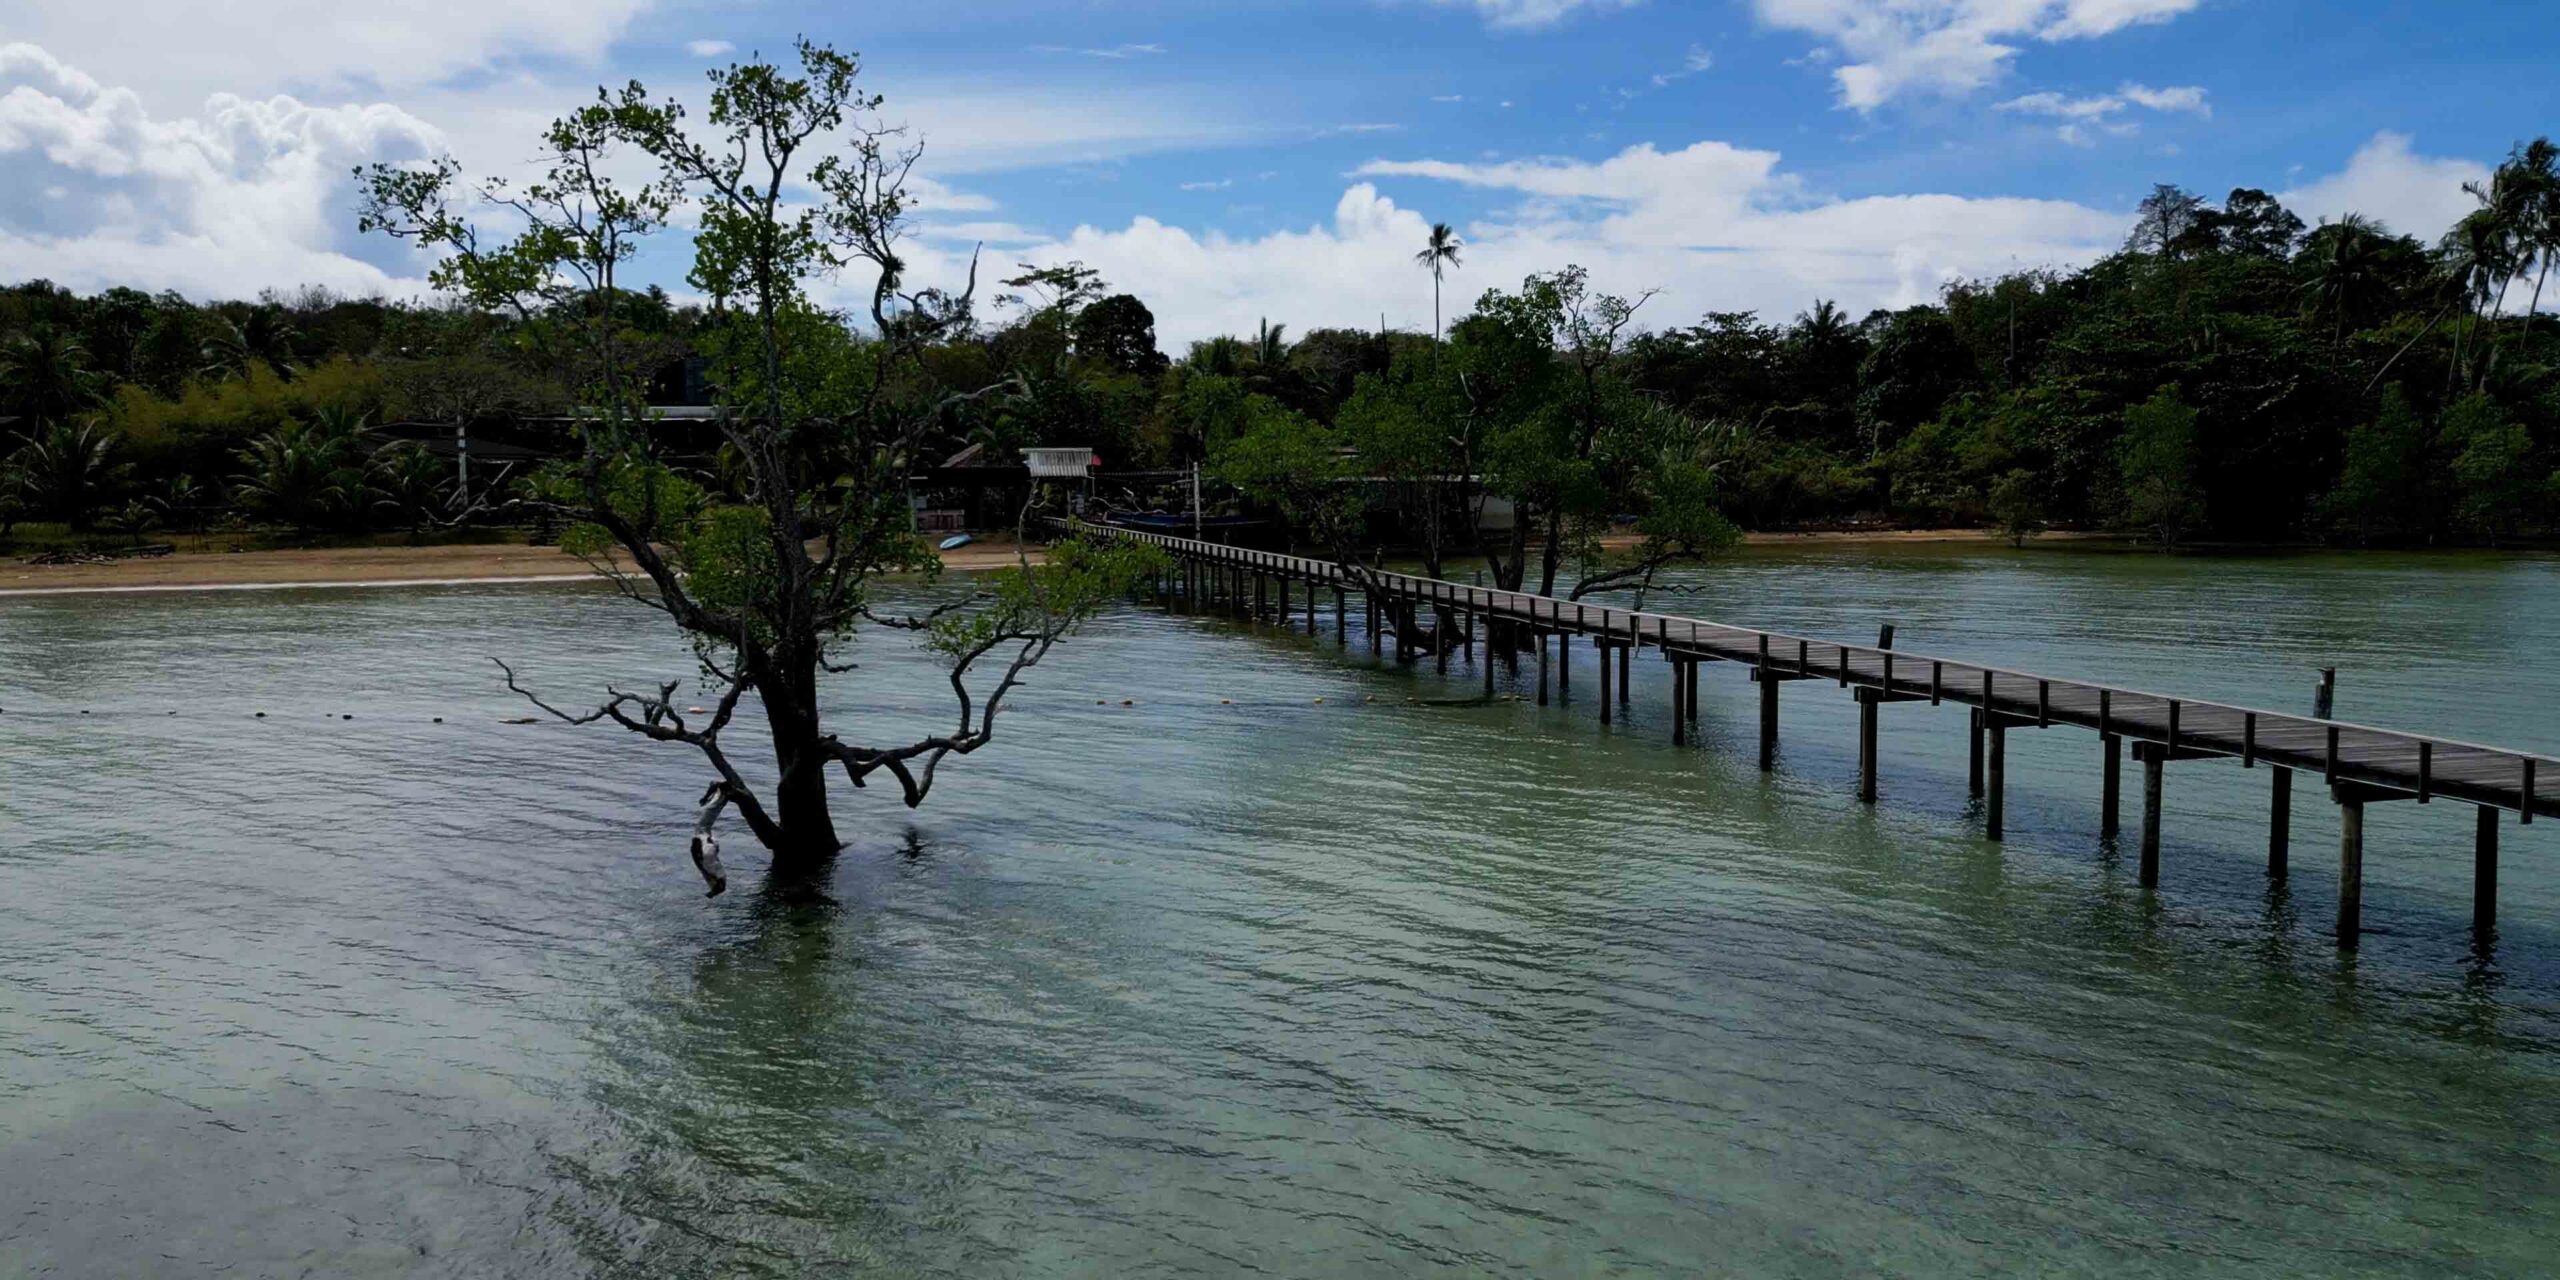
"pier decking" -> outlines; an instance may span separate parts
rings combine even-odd
[[[2560,759],[2445,738],[2038,674],[1892,648],[1889,637],[1864,645],[1393,573],[1348,570],[1330,561],[1239,548],[1142,531],[1104,527],[1098,532],[1161,547],[1176,567],[1159,589],[1197,604],[1225,603],[1290,620],[1290,586],[1302,586],[1307,631],[1317,630],[1320,589],[1332,590],[1337,638],[1348,640],[1346,593],[1363,594],[1372,649],[1379,647],[1380,618],[1415,608],[1446,612],[1471,645],[1477,628],[1501,629],[1535,654],[1538,702],[1549,700],[1549,640],[1562,647],[1582,638],[1600,651],[1601,718],[1630,699],[1631,655],[1651,647],[1668,663],[1675,743],[1695,717],[1697,671],[1707,662],[1739,663],[1759,685],[1759,766],[1774,768],[1782,686],[1818,680],[1852,691],[1859,705],[1859,795],[1875,799],[1879,710],[1893,703],[1955,704],[1971,711],[1971,788],[1983,798],[1987,837],[2003,837],[2006,733],[2068,726],[2093,731],[2102,739],[2101,831],[2117,832],[2121,745],[2130,742],[2143,771],[2140,879],[2146,888],[2158,884],[2162,775],[2170,762],[2225,759],[2270,776],[2269,876],[2288,873],[2291,796],[2295,774],[2315,774],[2341,808],[2340,893],[2335,928],[2340,946],[2353,947],[2360,932],[2364,805],[2372,802],[2442,800],[2474,806],[2474,929],[2484,946],[2494,931],[2500,814],[2560,816]],[[1560,686],[1571,666],[1558,662],[1553,677]]]

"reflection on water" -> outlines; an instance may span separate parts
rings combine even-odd
[[[999,742],[915,813],[867,792],[839,800],[854,847],[821,903],[699,895],[681,848],[698,762],[601,731],[519,726],[483,655],[506,654],[552,691],[680,675],[690,661],[648,618],[588,588],[479,588],[0,601],[0,878],[0,1273],[405,1275],[1733,1273],[2532,1274],[2560,1254],[2560,885],[2547,826],[2508,830],[2501,945],[2477,957],[2468,939],[2468,811],[2446,804],[2374,810],[2362,954],[2328,945],[2334,820],[2312,786],[2297,794],[2293,881],[2262,877],[2264,775],[2198,763],[2171,770],[2164,888],[2145,895],[2124,852],[2094,838],[2096,745],[2084,736],[2014,734],[2008,844],[1985,844],[1965,793],[1961,713],[1887,712],[1882,805],[1850,800],[1852,707],[1815,684],[1788,688],[1782,771],[1753,769],[1750,686],[1710,668],[1699,748],[1669,748],[1662,673],[1642,666],[1632,718],[1601,730],[1587,665],[1572,708],[1473,703],[1474,674],[1372,666],[1364,650],[1130,609],[1045,665]],[[2547,561],[2485,557],[2203,559],[1904,547],[1756,553],[1693,578],[1692,612],[1852,637],[1894,620],[1903,646],[2290,708],[2321,664],[2342,667],[2341,716],[2558,749],[2560,576]],[[862,734],[940,722],[937,672],[884,644],[834,714]]]

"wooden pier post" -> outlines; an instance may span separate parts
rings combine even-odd
[[[1264,620],[1268,615],[1269,596],[1267,575],[1257,571],[1254,576],[1253,620],[1257,622]]]
[[[2102,737],[2102,787],[2100,833],[2102,839],[2113,839],[2119,834],[2120,804],[2120,780],[2121,736],[2110,733]]]
[[[1445,675],[1448,669],[1449,655],[1449,632],[1455,621],[1455,613],[1435,599],[1433,640],[1434,640],[1435,673]]]
[[[2498,881],[2498,851],[2500,811],[2493,806],[2481,805],[2476,810],[2473,927],[2476,944],[2485,947],[2494,938]]]
[[[1974,707],[1974,725],[1971,729],[1971,735],[1974,739],[1974,748],[1964,771],[1964,787],[1970,796],[1981,796],[1981,707]]]
[[[1535,635],[1538,680],[1536,704],[1542,707],[1548,705],[1550,673],[1548,636],[1541,630]]]
[[[1676,746],[1686,745],[1685,683],[1681,664],[1677,658],[1665,653],[1671,683],[1672,733],[1672,743]]]
[[[1859,771],[1858,800],[1871,806],[1877,799],[1877,759],[1879,716],[1881,697],[1879,691],[1861,688],[1855,694],[1858,707],[1858,765]]]
[[[1369,649],[1373,656],[1382,653],[1382,639],[1379,628],[1380,615],[1378,598],[1374,590],[1363,591],[1365,606],[1365,624],[1368,640]]]
[[[1347,647],[1347,603],[1345,589],[1338,584],[1333,591],[1335,610],[1337,647]]]
[[[1612,724],[1612,657],[1609,645],[1604,641],[1595,640],[1599,661],[1600,695],[1600,722],[1604,727]]]
[[[1493,642],[1495,623],[1489,614],[1484,621],[1484,656],[1481,664],[1484,695],[1489,699],[1494,691],[1495,646]]]
[[[1686,664],[1687,671],[1684,703],[1689,721],[1694,724],[1698,719],[1699,669],[1703,665],[1702,661],[1693,659]]]
[[[1756,672],[1759,685],[1759,768],[1766,773],[1774,768],[1774,757],[1778,741],[1779,715],[1779,687],[1782,682],[1775,677],[1775,673],[1764,666]]]
[[[2358,946],[2360,929],[2365,800],[2360,795],[2342,790],[2337,798],[2341,822],[2340,869],[2335,939],[2340,949],[2351,950]]]
[[[2143,743],[2137,745],[2136,754],[2143,766],[2143,814],[2138,883],[2145,889],[2156,888],[2159,880],[2159,856],[2164,774],[2167,752],[2157,744]]]
[[[1570,652],[1571,642],[1574,632],[1559,630],[1555,636],[1557,651],[1557,666],[1556,673],[1558,702],[1570,704],[1570,674],[1572,667]]]
[[[1980,728],[1981,740],[1986,748],[1986,838],[1997,843],[2004,839],[2005,767],[2005,728],[1985,714]]]
[[[1631,706],[1631,655],[1639,642],[1635,637],[1635,623],[1631,621],[1630,626],[1631,631],[1629,641],[1620,647],[1617,656],[1620,706],[1624,707]]]
[[[2272,770],[2267,876],[2272,879],[2283,880],[2289,877],[2289,837],[2293,770],[2275,765]]]
[[[1318,601],[1316,580],[1310,577],[1305,584],[1305,635],[1311,639],[1316,637],[1318,630]]]

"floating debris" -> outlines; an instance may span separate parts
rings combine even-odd
[[[531,725],[539,723],[538,717],[527,717],[504,719],[500,723],[510,725]]]

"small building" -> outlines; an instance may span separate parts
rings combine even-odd
[[[1101,459],[1087,447],[1041,447],[1027,448],[1022,451],[1030,476],[1035,479],[1087,479],[1100,465]]]

